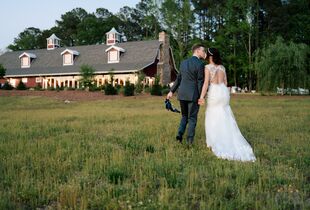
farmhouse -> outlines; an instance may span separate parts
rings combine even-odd
[[[125,85],[125,81],[128,80],[132,83],[136,83],[138,79],[138,73],[142,71],[145,75],[144,84],[151,86],[154,82],[156,74],[160,75],[160,83],[165,85],[175,80],[177,72],[173,57],[173,53],[169,43],[169,36],[164,32],[159,32],[159,40],[141,41],[133,41],[127,42],[126,37],[113,28],[105,34],[106,40],[105,44],[65,47],[61,47],[61,40],[53,33],[47,40],[47,49],[41,49],[7,52],[0,56],[0,62],[6,69],[5,79],[9,81],[11,85],[15,87],[22,81],[28,87],[34,87],[40,85],[43,89],[61,87],[79,88],[80,71],[81,65],[86,64],[92,66],[95,70],[94,80],[97,86],[103,85],[109,81],[112,72],[114,76],[113,85]]]

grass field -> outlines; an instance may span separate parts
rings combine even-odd
[[[67,104],[59,100],[29,96],[25,97],[4,96],[0,98],[0,209],[216,209],[310,209],[310,97],[278,97],[256,96],[232,97],[231,105],[241,131],[251,144],[258,159],[256,163],[244,163],[217,159],[206,147],[203,128],[205,107],[200,110],[194,147],[188,150],[185,145],[177,144],[174,139],[180,115],[165,111],[163,105],[163,98],[155,97],[120,98],[116,100],[105,100],[85,102],[78,101]],[[173,102],[178,106],[175,98]]]

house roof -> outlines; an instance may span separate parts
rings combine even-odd
[[[32,58],[36,58],[36,55],[32,53],[23,52],[19,57],[20,58],[26,55],[28,57]]]
[[[120,47],[118,47],[114,45],[111,46],[104,51],[107,52],[111,50],[112,49],[116,49],[116,50],[121,52],[125,52],[125,49],[124,49]]]
[[[127,72],[135,72],[141,70],[146,67],[155,62],[161,42],[157,40],[153,40],[151,41],[138,41],[119,43],[115,46],[125,49],[126,53],[121,54],[120,61],[119,63],[108,63],[107,58],[107,53],[104,51],[110,47],[110,46],[104,44],[100,45],[92,45],[58,48],[51,50],[44,49],[20,51],[7,52],[0,56],[0,62],[6,69],[6,73],[5,77],[39,76],[50,75],[66,75],[79,74],[81,65],[86,64],[90,65],[95,68],[95,73],[107,73],[112,71],[116,73]],[[74,62],[74,65],[70,66],[63,66],[63,58],[60,53],[67,49],[79,52],[79,55]],[[31,64],[31,68],[21,68],[20,60],[19,57],[23,52],[35,54],[36,57]]]
[[[54,34],[52,34],[48,39],[47,37],[47,41],[49,39],[53,39],[62,40],[60,39]]]
[[[117,30],[113,27],[110,31],[105,34],[108,34],[113,33],[120,34]]]
[[[79,52],[75,50],[73,50],[66,48],[68,49],[65,49],[62,53],[61,51],[61,55],[66,54],[64,53],[68,52],[73,55],[79,55]]]

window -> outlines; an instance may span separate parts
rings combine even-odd
[[[64,61],[63,64],[66,65],[72,65],[72,55],[69,53],[64,54],[64,58],[63,56]]]
[[[79,52],[78,52],[74,50],[67,49],[65,50],[60,54],[63,56],[63,65],[73,65],[74,63],[75,58],[79,55]]]
[[[106,51],[108,55],[108,63],[118,63],[120,61],[120,57],[121,53],[123,53],[126,51],[123,48],[115,46],[110,46],[112,47],[109,47]]]
[[[35,83],[36,82],[37,83],[41,83],[41,78],[40,77],[36,77]]]
[[[113,50],[109,51],[109,62],[117,62],[118,60],[118,51],[115,50],[111,51]]]
[[[22,82],[25,83],[27,83],[27,78],[22,78]]]
[[[25,56],[21,58],[21,66],[22,68],[29,67],[30,67],[30,63],[29,59],[30,61],[29,57]]]
[[[36,57],[36,55],[32,53],[29,53],[25,52],[23,53],[22,53],[19,57],[21,64],[21,68],[29,68],[31,63],[32,63],[32,62]]]

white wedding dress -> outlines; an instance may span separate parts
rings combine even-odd
[[[220,65],[217,66],[212,64],[206,66],[210,73],[209,79],[210,85],[208,90],[207,101],[206,116],[205,121],[206,141],[207,145],[213,152],[217,157],[230,160],[249,161],[255,161],[256,159],[252,149],[250,145],[242,135],[238,127],[236,122],[232,111],[229,104],[230,98],[230,94],[228,89],[224,83],[226,79],[226,74],[224,66]]]

